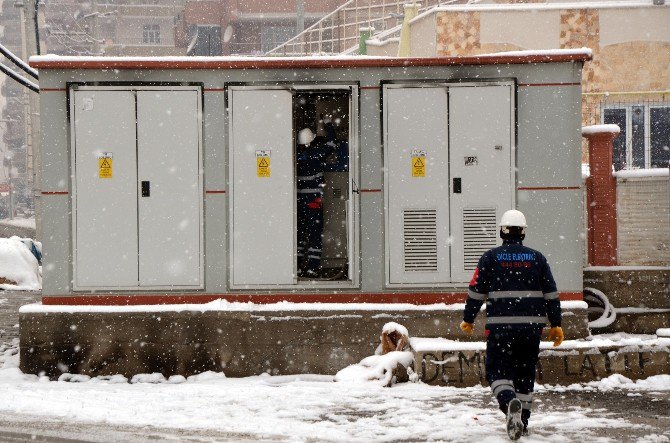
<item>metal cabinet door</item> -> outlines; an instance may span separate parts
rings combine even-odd
[[[295,220],[295,206],[296,202],[293,143],[292,92],[281,89],[254,89],[241,87],[229,89],[231,116],[229,120],[230,154],[231,224],[231,286],[241,288],[296,283],[295,268],[296,235]],[[269,168],[261,168],[260,161],[269,162]]]
[[[97,287],[136,287],[138,283],[137,240],[137,200],[135,98],[133,91],[122,91],[81,89],[72,91],[73,102],[71,108],[73,119],[74,179],[75,189],[73,222],[74,236],[74,289]],[[99,158],[104,151],[111,157],[110,177],[100,171]]]
[[[200,173],[199,93],[195,90],[148,90],[137,92],[138,158],[138,188],[139,286],[201,286],[201,248],[202,222],[201,215],[202,189]]]
[[[452,86],[449,91],[450,119],[451,221],[453,239],[452,254],[452,281],[465,282],[469,281],[482,253],[500,243],[497,224],[503,212],[513,207],[515,170],[513,151],[514,122],[513,115],[513,89],[511,85],[491,85],[487,86]]]
[[[419,87],[402,87],[387,85],[384,89],[384,136],[386,228],[387,284],[432,285],[449,282],[450,269],[449,256],[448,156],[448,102],[447,87],[443,86],[423,85]]]

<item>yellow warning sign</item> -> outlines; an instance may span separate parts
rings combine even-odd
[[[412,173],[412,177],[425,177],[426,171],[426,153],[424,150],[414,149],[411,153]]]
[[[257,176],[263,178],[271,176],[270,162],[270,158],[271,150],[256,150],[256,156]]]
[[[112,153],[106,152],[102,152],[98,157],[98,163],[99,179],[105,179],[112,178],[113,166],[113,162]]]

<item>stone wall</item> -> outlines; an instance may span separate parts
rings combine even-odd
[[[536,382],[544,384],[559,384],[563,385],[598,380],[614,374],[621,374],[633,380],[644,378],[654,375],[670,373],[670,354],[667,347],[606,347],[598,348],[549,350],[541,351],[536,374]],[[460,387],[472,386],[482,384],[487,386],[485,367],[486,352],[482,351],[458,351],[426,352],[416,354],[415,367],[422,382],[434,385],[444,385]]]
[[[479,13],[475,12],[437,12],[436,23],[437,42],[436,51],[438,56],[462,56],[478,54],[480,49],[480,30]]]

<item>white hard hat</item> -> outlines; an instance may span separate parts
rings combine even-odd
[[[527,226],[526,219],[524,215],[521,211],[515,210],[508,210],[502,215],[499,226],[502,227],[517,227],[526,228]]]
[[[311,143],[314,139],[315,135],[312,130],[308,128],[303,128],[305,129],[300,130],[298,134],[298,143],[302,145],[307,145]]]

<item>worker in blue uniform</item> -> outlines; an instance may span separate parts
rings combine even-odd
[[[321,274],[321,258],[323,226],[323,198],[325,183],[324,172],[327,168],[326,161],[336,147],[335,143],[326,137],[316,137],[310,128],[305,128],[299,132],[296,168],[297,190],[297,236],[298,276],[317,279]]]
[[[547,318],[550,323],[549,340],[554,340],[554,346],[559,346],[564,338],[561,322],[561,310],[556,285],[546,258],[539,252],[522,245],[527,225],[524,214],[517,210],[510,210],[503,214],[500,224],[500,233],[503,244],[484,253],[480,258],[470,284],[461,329],[468,334],[472,334],[475,318],[486,301],[486,376],[500,408],[507,417],[507,431],[510,439],[515,440],[528,433],[527,428],[531,413],[532,399],[541,334]]]

